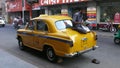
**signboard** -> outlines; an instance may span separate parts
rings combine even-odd
[[[118,13],[115,13],[114,18],[114,23],[120,23],[120,13],[116,12]]]
[[[61,14],[67,16],[68,14],[68,10],[66,9],[62,9],[61,12]]]
[[[87,9],[87,13],[88,21],[92,22],[91,23],[91,26],[94,27],[98,26],[96,24],[96,7],[88,7]]]
[[[60,4],[67,3],[78,2],[87,1],[89,0],[40,0],[40,5],[43,6],[49,5]]]
[[[88,7],[87,10],[87,14],[88,20],[96,20],[96,8],[94,7]]]
[[[9,12],[12,11],[10,12],[21,11],[22,9],[22,0],[18,0],[16,3],[16,1],[8,2],[6,4],[7,12]]]
[[[36,3],[32,6],[33,10],[40,10],[39,3]]]
[[[13,12],[22,11],[22,9],[24,6],[22,3],[23,3],[22,0],[17,0],[13,1],[7,1],[6,4],[6,11],[9,12]],[[30,8],[30,7],[26,2],[26,0],[25,0],[25,10],[29,10]]]

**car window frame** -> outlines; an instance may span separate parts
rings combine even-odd
[[[32,21],[28,22],[26,29],[29,30],[35,30],[35,28],[36,24],[34,20],[30,20]],[[30,26],[28,25],[33,24]]]
[[[40,20],[35,21],[37,22],[36,27],[37,32],[38,31],[47,32],[49,31],[47,23],[43,20],[40,19]],[[45,24],[42,25],[45,25],[43,30],[38,29],[38,21]],[[47,31],[46,29],[47,27]]]

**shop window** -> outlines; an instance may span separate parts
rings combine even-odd
[[[114,16],[116,13],[120,13],[120,7],[118,6],[101,6],[100,9],[101,7],[101,11],[100,15],[101,13],[100,17],[101,15],[100,20],[101,22],[114,21]]]
[[[52,15],[61,14],[61,9],[57,9],[55,10],[51,10]]]
[[[56,15],[57,13],[57,15],[61,14],[61,6],[57,6],[53,5],[55,6],[49,7],[50,9],[48,10],[50,10],[52,15]]]

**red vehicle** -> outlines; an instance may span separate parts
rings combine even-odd
[[[99,23],[98,26],[99,29],[105,31],[115,32],[119,30],[117,29],[119,24],[117,23],[110,23],[112,24],[104,23]]]

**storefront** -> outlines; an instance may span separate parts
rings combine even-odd
[[[40,15],[41,14],[56,15],[56,14],[61,15],[67,15],[71,17],[73,17],[73,14],[78,11],[80,10],[84,10],[85,12],[85,16],[89,18],[90,21],[93,21],[93,19],[95,23],[96,19],[96,5],[93,1],[85,0],[39,0],[39,3],[35,4],[32,5],[32,17],[35,17]],[[15,0],[11,2],[6,2],[7,4],[7,11],[9,15],[9,17],[15,17],[16,15],[18,16],[22,16],[22,11],[23,11],[22,7],[22,3],[20,2],[23,0]],[[24,15],[27,15],[23,17],[25,17],[28,16],[26,17],[30,16],[30,8],[27,4],[26,2],[25,5]],[[91,8],[95,8],[94,12],[92,9],[91,11]]]
[[[29,12],[30,8],[27,2],[26,1],[26,0],[25,1],[24,10],[23,9],[23,4],[22,0],[7,0],[6,3],[6,12],[8,12],[8,23],[12,24],[13,23],[13,19],[16,17],[21,17],[22,19],[23,15],[22,12],[23,14],[23,10],[24,12],[24,17],[28,17],[29,16]]]
[[[109,19],[114,22],[114,18],[116,13],[120,14],[120,5],[119,7],[120,3],[120,2],[108,2],[104,3],[101,3],[100,6],[100,22],[102,22],[106,23],[107,19]]]
[[[42,0],[40,1],[40,5],[42,8],[43,6],[45,10],[45,14],[53,15],[56,14],[68,15],[72,17],[73,15],[76,11],[76,10],[80,10],[82,8],[83,9],[84,7],[84,10],[87,10],[87,3],[86,2],[90,1],[88,0],[60,0],[62,1],[56,0]]]
[[[45,14],[45,9],[41,8],[39,3],[34,3],[32,6],[32,18],[37,17],[41,14]]]
[[[87,24],[89,22],[91,27],[94,28],[98,27],[97,26],[97,11],[96,2],[90,1],[92,2],[86,1],[88,2],[82,2],[72,3],[68,5],[68,10],[69,16],[73,17],[73,14],[78,11],[83,10],[84,10],[84,18],[82,19],[87,20]]]
[[[51,15],[57,15],[61,14],[61,9],[62,9],[61,5],[54,5],[46,7],[48,8],[48,14]]]
[[[46,1],[41,3],[41,8],[42,6],[45,10],[45,14],[52,15],[58,14],[59,15],[67,15],[71,17],[73,17],[74,13],[80,11],[80,10],[84,10],[84,16],[86,20],[88,20],[91,25],[91,26],[96,28],[97,26],[97,13],[96,2],[92,1],[84,0],[86,1],[79,0],[81,1],[76,1],[72,0],[70,3],[70,0],[68,0],[68,3],[67,0],[65,0],[64,4],[63,2],[54,2],[53,5],[50,1],[50,3]]]
[[[114,30],[114,32],[118,30],[118,28],[117,30],[119,23],[120,25],[120,5],[119,7],[120,3],[119,1],[113,1],[103,2],[103,1],[99,3],[100,13],[99,11],[100,19],[99,21],[101,22],[98,23],[99,27],[98,25],[99,29],[106,30],[113,32]]]

